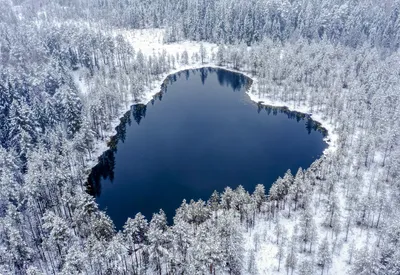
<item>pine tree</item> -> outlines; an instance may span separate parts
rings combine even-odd
[[[288,274],[291,269],[291,273],[292,275],[297,265],[298,259],[297,259],[296,240],[296,236],[294,235],[293,234],[292,238],[289,243],[288,248],[287,254],[285,262],[285,267],[287,271]]]
[[[217,64],[221,66],[224,65],[226,59],[225,55],[226,57],[225,49],[224,45],[220,44],[218,47],[216,59],[217,59]]]
[[[207,57],[207,50],[202,42],[201,44],[200,42],[199,56],[200,54],[201,63],[204,64]]]
[[[326,268],[327,271],[328,270],[332,262],[332,255],[329,243],[327,239],[328,238],[324,238],[319,247],[317,257],[317,263],[318,265],[321,269],[321,274],[323,274]]]
[[[139,268],[142,267],[143,260],[141,252],[146,244],[147,241],[148,223],[144,216],[140,213],[137,213],[134,219],[128,218],[123,228],[124,237],[127,243],[128,249],[128,254],[134,258],[135,266],[135,271],[133,272],[138,272]]]
[[[36,133],[35,132],[32,117],[28,106],[21,100],[14,99],[10,107],[9,122],[8,147],[12,147],[19,155],[22,161],[25,162],[28,151],[33,147]]]
[[[265,189],[264,185],[260,184],[257,184],[255,190],[252,195],[252,199],[254,202],[259,213],[261,211],[261,207],[264,202],[266,201]]]
[[[248,267],[247,268],[248,274],[254,275],[258,274],[257,265],[256,266],[255,252],[254,250],[250,250],[248,263]]]
[[[164,255],[165,257],[168,253],[168,249],[170,245],[170,230],[167,225],[167,221],[165,213],[161,209],[158,213],[154,214],[149,224],[149,228],[147,233],[147,237],[149,242],[148,251],[149,249],[149,257],[150,263],[155,271],[160,274],[163,274],[162,261]]]
[[[219,209],[220,205],[220,197],[219,193],[215,190],[212,194],[210,198],[207,203],[211,210],[215,212],[213,213],[216,214],[218,209]]]
[[[221,204],[222,208],[226,209],[227,210],[231,209],[233,207],[232,203],[234,195],[234,191],[229,187],[226,187],[224,191],[221,196]]]
[[[221,240],[221,245],[227,270],[232,274],[240,274],[243,266],[243,237],[237,224],[239,223],[238,219],[235,217],[234,213],[231,209],[230,211],[226,211],[224,215],[220,217],[218,224],[218,229]]]
[[[189,58],[188,53],[185,49],[182,53],[181,59],[181,63],[184,65],[188,65],[189,63]]]

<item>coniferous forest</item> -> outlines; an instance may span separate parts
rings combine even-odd
[[[400,0],[369,1],[347,0],[74,0],[0,0],[0,274],[298,274],[400,274]],[[170,225],[162,209],[148,220],[139,213],[127,220],[122,230],[116,230],[112,221],[98,206],[88,190],[87,177],[114,131],[115,123],[132,104],[145,102],[153,90],[157,90],[167,74],[180,69],[203,65],[218,66],[244,73],[255,81],[248,91],[251,98],[262,103],[281,103],[292,109],[313,114],[328,131],[330,146],[324,155],[310,166],[281,175],[268,191],[260,184],[253,190],[227,187],[222,193],[215,192],[205,201],[182,201]],[[162,50],[151,50],[129,34],[139,31],[147,40],[154,29],[163,35],[157,40]],[[182,51],[174,51],[172,45],[181,46]]]

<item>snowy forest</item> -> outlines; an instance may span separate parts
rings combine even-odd
[[[400,0],[369,1],[347,0],[68,0],[0,0],[0,274],[327,274],[400,274]],[[313,114],[328,131],[330,146],[324,155],[307,168],[286,172],[267,190],[260,184],[253,190],[227,187],[221,194],[214,192],[207,201],[183,201],[170,225],[162,209],[148,221],[139,213],[127,220],[122,230],[117,231],[111,219],[99,209],[94,199],[87,191],[87,176],[113,132],[115,124],[134,102],[145,102],[171,72],[202,65],[217,66],[245,73],[255,81],[247,93],[259,103],[278,102],[292,109]],[[160,30],[159,50],[150,51],[130,34],[136,30],[145,36],[153,30]]]

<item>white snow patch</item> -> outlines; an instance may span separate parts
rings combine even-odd
[[[72,72],[71,75],[75,85],[81,93],[83,95],[87,95],[88,93],[88,84],[83,74],[82,69],[79,69]]]

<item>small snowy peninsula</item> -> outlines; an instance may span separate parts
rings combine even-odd
[[[344,0],[123,0],[0,0],[0,274],[34,275],[113,274],[253,274],[353,274],[400,275],[400,0],[366,1]],[[150,218],[135,212],[118,231],[112,219],[98,205],[87,182],[91,169],[106,157],[105,151],[114,146],[113,137],[134,104],[151,104],[164,88],[170,76],[184,70],[206,67],[220,68],[244,75],[251,79],[245,90],[252,102],[262,108],[269,106],[295,112],[316,121],[326,134],[327,149],[310,166],[288,171],[275,179],[270,188],[255,182],[253,191],[225,182],[226,188],[199,200],[183,197],[173,219],[160,210]],[[114,167],[113,159],[106,161]]]

